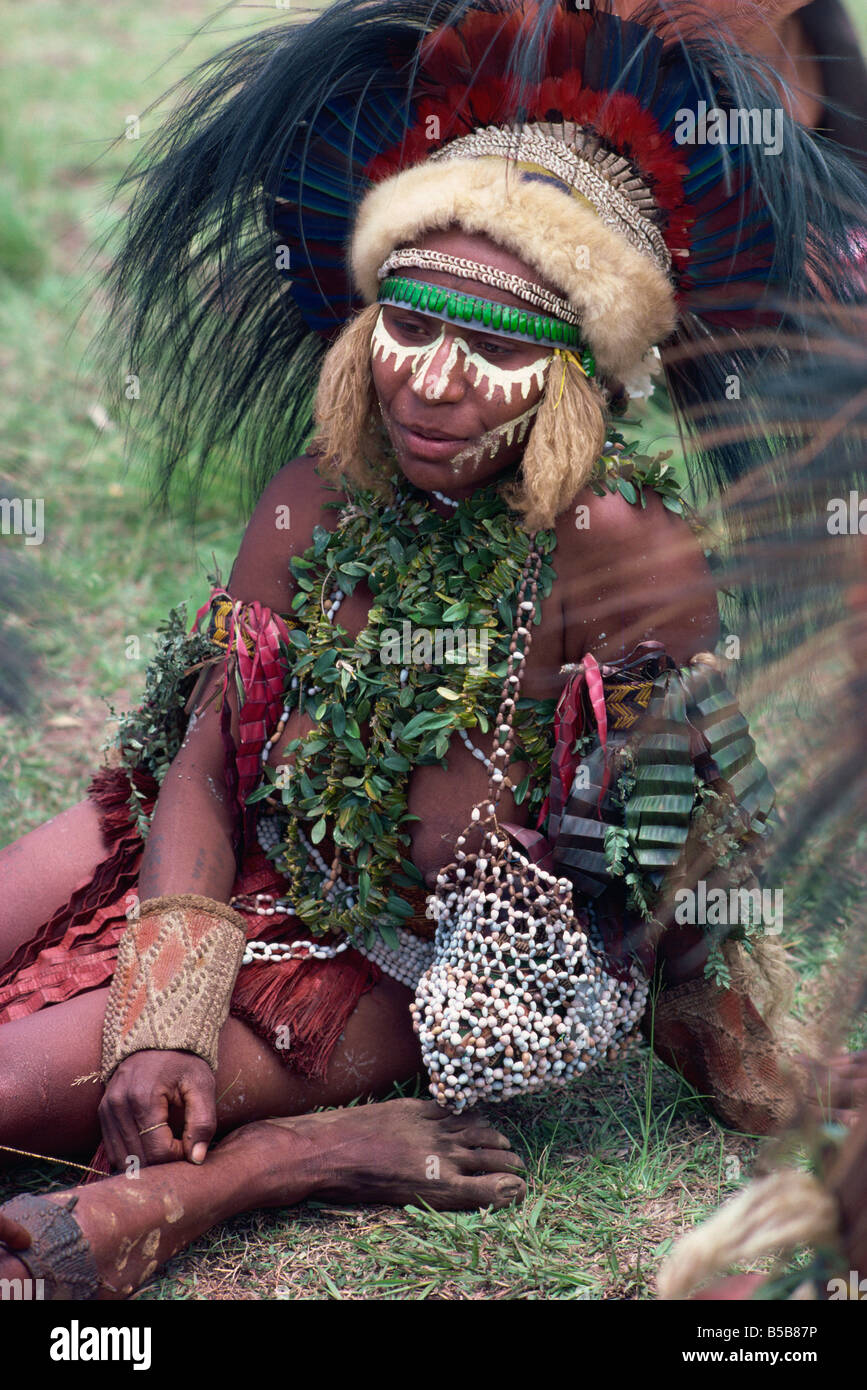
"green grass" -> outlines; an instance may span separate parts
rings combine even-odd
[[[105,313],[101,300],[87,296],[101,267],[89,248],[113,225],[106,194],[136,148],[134,142],[109,143],[169,85],[239,28],[278,18],[273,7],[240,9],[180,50],[202,21],[218,12],[202,0],[65,4],[36,0],[2,6],[7,65],[0,100],[0,359],[5,381],[0,403],[0,476],[46,504],[46,544],[26,549],[28,611],[17,619],[40,655],[33,702],[25,716],[0,718],[0,842],[9,842],[82,796],[106,736],[107,701],[122,707],[136,700],[156,623],[180,600],[192,610],[205,599],[212,552],[226,575],[244,526],[232,486],[210,486],[201,500],[195,528],[183,507],[171,518],[153,514],[141,469],[126,467],[121,434],[109,424],[99,429],[102,391],[88,347]],[[249,1214],[212,1231],[170,1265],[138,1298],[556,1299],[645,1298],[652,1296],[654,1271],[675,1238],[744,1182],[756,1153],[755,1141],[722,1133],[681,1082],[638,1046],[630,1057],[550,1100],[514,1102],[488,1111],[527,1157],[532,1189],[520,1210],[442,1216],[425,1210],[345,1209],[309,1204],[297,1211]],[[835,848],[828,835],[816,834],[816,881],[786,917],[802,979],[799,1008],[809,1010],[828,965],[828,945],[803,934]],[[786,692],[756,709],[760,748],[778,750],[810,731],[810,710]],[[68,1185],[77,1175],[58,1164],[37,1164],[5,1175],[0,1191]],[[842,949],[855,897],[838,899],[832,953]],[[668,419],[653,408],[647,425],[662,447],[672,447]],[[810,773],[803,758],[782,789],[791,805]],[[140,135],[145,140],[154,123],[144,116]],[[139,638],[140,655],[130,657],[131,637]],[[857,16],[867,33],[867,6]]]
[[[485,1111],[528,1161],[529,1193],[523,1205],[503,1212],[439,1213],[424,1209],[346,1208],[310,1202],[298,1210],[244,1214],[202,1237],[136,1296],[139,1300],[179,1298],[312,1299],[638,1299],[652,1296],[654,1272],[675,1239],[746,1180],[756,1148],[755,1140],[725,1134],[706,1116],[686,1085],[658,1063],[652,1068],[643,1046],[631,1056],[557,1096],[557,1102],[520,1100]],[[77,1181],[76,1172],[42,1164],[8,1174],[0,1188],[40,1190]]]
[[[183,600],[192,614],[207,596],[212,554],[227,575],[245,524],[233,486],[210,485],[200,502],[195,527],[183,504],[173,517],[155,515],[141,466],[126,466],[121,432],[110,422],[101,429],[103,384],[96,376],[91,346],[105,309],[95,290],[102,261],[93,250],[123,209],[108,210],[109,193],[138,144],[122,139],[127,115],[143,111],[161,92],[237,30],[275,18],[270,10],[239,10],[179,50],[216,8],[202,4],[141,6],[122,0],[117,5],[45,3],[7,8],[4,24],[10,60],[0,98],[0,162],[7,171],[0,186],[0,332],[4,385],[0,408],[0,473],[20,494],[45,498],[45,543],[24,549],[26,585],[36,598],[25,624],[41,662],[35,700],[26,718],[1,720],[0,793],[3,843],[13,839],[82,795],[106,732],[107,701],[121,708],[135,699],[152,645],[150,635],[171,606]],[[156,117],[141,116],[141,140],[154,128]]]

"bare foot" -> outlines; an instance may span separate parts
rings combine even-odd
[[[429,1100],[402,1099],[393,1101],[251,1123],[233,1132],[216,1147],[216,1154],[242,1162],[257,1193],[255,1206],[285,1206],[310,1197],[349,1203],[401,1205],[421,1201],[440,1211],[504,1206],[525,1196],[527,1187],[517,1173],[525,1164],[511,1149],[508,1140],[481,1118],[452,1114]]]

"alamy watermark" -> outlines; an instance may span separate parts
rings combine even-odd
[[[867,1301],[867,1279],[860,1279],[858,1271],[850,1270],[848,1274],[848,1281],[842,1277],[832,1278],[827,1283],[828,1301],[842,1300]]]
[[[408,620],[404,620],[400,630],[391,626],[382,631],[380,646],[380,659],[383,664],[394,664],[405,668],[413,664],[441,664],[445,662],[466,665],[475,670],[487,669],[490,628],[435,628],[413,627]]]
[[[51,1361],[118,1361],[131,1362],[134,1371],[150,1369],[152,1356],[152,1328],[145,1326],[82,1326],[78,1319],[72,1319],[68,1326],[60,1325],[52,1328],[49,1354]]]
[[[674,920],[677,925],[693,925],[761,927],[766,935],[777,935],[783,930],[783,889],[708,888],[706,881],[699,879],[695,889],[678,889],[674,895],[675,908]]]
[[[0,535],[24,535],[26,545],[41,545],[44,540],[44,499],[10,497],[1,497],[0,502]]]
[[[867,535],[867,497],[862,498],[856,490],[851,490],[846,498],[831,498],[827,504],[827,530],[830,535]]]
[[[19,1278],[2,1278],[0,1282],[0,1301],[32,1301],[45,1299],[45,1279]]]
[[[766,155],[778,156],[783,149],[784,129],[784,112],[782,108],[734,108],[727,111],[717,107],[709,107],[707,101],[699,101],[696,110],[681,108],[676,112],[674,138],[677,144],[725,145],[748,144],[762,146]]]

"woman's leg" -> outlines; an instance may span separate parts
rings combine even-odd
[[[134,1181],[122,1176],[43,1199],[58,1203],[75,1198],[74,1219],[88,1245],[101,1299],[124,1297],[150,1277],[160,1265],[216,1223],[248,1209],[293,1205],[314,1195],[331,1201],[399,1204],[422,1200],[437,1209],[466,1209],[482,1206],[503,1206],[524,1195],[525,1185],[516,1175],[523,1162],[484,1120],[446,1114],[433,1101],[402,1100],[252,1124],[237,1130],[212,1151],[202,1166],[180,1162],[142,1169]],[[0,1245],[0,1279],[28,1279],[27,1250],[18,1255]],[[0,1229],[5,1228],[4,1211],[26,1227],[27,1216],[12,1206],[0,1209]]]
[[[264,1116],[301,1114],[320,1106],[344,1105],[356,1098],[385,1095],[394,1083],[413,1079],[421,1070],[420,1054],[409,1016],[410,991],[386,977],[359,1001],[333,1054],[325,1080],[311,1081],[295,1073],[248,1026],[230,1017],[221,1034],[217,1077],[218,1133]],[[101,988],[0,1027],[0,1144],[47,1154],[69,1157],[91,1154],[100,1138],[98,1111],[103,1087],[95,1082],[73,1083],[99,1069],[102,1028],[107,990]]]
[[[0,851],[0,965],[7,961],[21,944],[31,939],[39,928],[82,886],[89,881],[109,852],[101,833],[98,809],[92,801],[86,799],[31,831]]]
[[[221,1132],[265,1114],[296,1114],[323,1105],[343,1104],[359,1096],[384,1094],[394,1082],[414,1076],[420,1067],[418,1048],[409,1023],[410,992],[386,978],[358,1006],[338,1048],[325,1082],[310,1083],[292,1072],[247,1027],[230,1018],[221,1041],[217,1094],[223,1097],[217,1114]],[[50,1154],[69,1156],[92,1153],[100,1137],[97,1111],[103,1088],[91,1082],[73,1086],[75,1080],[98,1070],[106,990],[101,988],[0,1027],[0,1143]],[[34,830],[0,852],[0,963],[7,958],[86,883],[109,851],[103,839],[96,805],[87,799]]]
[[[386,978],[359,1002],[334,1053],[325,1079],[314,1083],[294,1075],[248,1027],[230,1018],[221,1034],[217,1080],[219,1129],[233,1131],[209,1154],[204,1164],[173,1163],[130,1170],[130,1174],[45,1199],[54,1202],[76,1197],[74,1217],[90,1247],[100,1281],[100,1298],[123,1297],[152,1275],[160,1264],[218,1221],[254,1207],[292,1205],[313,1195],[343,1201],[405,1204],[420,1199],[441,1210],[503,1205],[524,1194],[524,1185],[514,1174],[522,1165],[503,1137],[479,1118],[451,1116],[429,1101],[404,1101],[303,1114],[314,1106],[343,1105],[354,1098],[380,1095],[420,1071],[420,1059],[408,1012],[410,991]],[[0,1142],[40,1152],[88,1151],[98,1137],[97,1107],[103,1090],[96,1084],[72,1085],[75,1075],[96,1069],[106,991],[96,991],[0,1028],[0,1079],[8,1094],[0,1098],[4,1121]],[[0,1245],[0,1279],[28,1278],[26,1262]]]

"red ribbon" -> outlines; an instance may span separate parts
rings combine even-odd
[[[221,722],[227,754],[230,746],[233,755],[231,768],[227,756],[227,783],[242,812],[247,814],[246,798],[258,783],[261,771],[261,754],[270,733],[276,726],[284,708],[286,664],[280,650],[280,642],[288,643],[288,629],[282,617],[257,601],[246,603],[232,598],[225,589],[215,588],[208,602],[197,613],[194,630],[217,598],[228,600],[232,605],[227,624],[228,637],[222,689],[223,700]],[[239,711],[239,737],[237,750],[232,742],[230,708],[226,697],[233,666],[238,670],[244,695]]]
[[[549,838],[556,838],[559,828],[559,821],[568,798],[576,772],[581,760],[574,750],[576,741],[584,731],[584,725],[581,696],[585,683],[603,750],[607,750],[607,716],[601,667],[593,655],[588,653],[577,670],[564,687],[556,708],[554,720],[555,746],[552,756],[550,791],[541,809],[536,828],[540,828],[550,811],[554,821],[549,830]],[[607,764],[599,800],[599,813],[609,782],[610,773]]]

